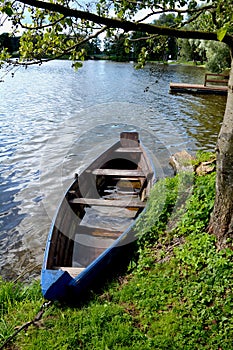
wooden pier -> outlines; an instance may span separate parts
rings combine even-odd
[[[229,77],[223,74],[214,74],[206,73],[205,76],[204,84],[203,85],[199,84],[195,84],[175,83],[170,83],[170,92],[173,93],[179,92],[184,93],[190,93],[195,94],[193,93],[204,94],[217,94],[226,95],[228,90],[228,85],[227,87]],[[217,85],[220,84],[222,85]]]

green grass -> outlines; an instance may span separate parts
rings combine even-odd
[[[215,245],[215,238],[205,231],[213,207],[215,174],[208,175],[194,178],[186,174],[159,181],[154,188],[150,198],[148,210],[137,226],[138,234],[138,260],[132,261],[126,274],[108,283],[101,294],[94,295],[78,308],[72,308],[56,303],[46,309],[41,320],[18,334],[12,341],[7,349],[66,349],[99,350],[132,349],[136,350],[163,349],[187,349],[232,350],[233,328],[233,274],[233,252],[229,249],[217,251]],[[1,281],[0,298],[1,312],[0,337],[1,343],[14,332],[15,328],[32,319],[39,310],[43,301],[38,283],[28,286]],[[188,194],[184,205],[184,192]]]

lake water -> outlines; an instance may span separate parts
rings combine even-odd
[[[84,67],[77,72],[72,71],[70,61],[55,61],[40,67],[36,66],[16,71],[14,78],[9,75],[4,77],[4,82],[0,84],[0,140],[1,152],[0,177],[0,274],[9,279],[24,273],[34,275],[39,273],[49,227],[57,206],[65,190],[72,180],[74,174],[82,169],[103,150],[119,137],[121,130],[138,130],[144,144],[148,147],[155,162],[158,176],[162,177],[172,173],[167,161],[171,154],[184,149],[192,153],[199,149],[214,150],[217,137],[225,109],[226,96],[205,95],[169,94],[169,82],[203,83],[205,70],[199,68],[184,66],[158,66],[148,67],[143,70],[135,70],[132,63],[116,63],[105,61],[86,61]]]

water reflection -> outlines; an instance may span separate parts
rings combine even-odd
[[[183,121],[186,125],[186,129],[188,136],[194,140],[197,147],[203,150],[209,150],[214,151],[216,142],[218,133],[219,133],[224,113],[224,109],[226,102],[226,96],[204,95],[198,95],[200,96],[193,95],[193,99],[187,98],[184,112],[185,114],[185,118]],[[190,119],[192,121],[190,124]]]

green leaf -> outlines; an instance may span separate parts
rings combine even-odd
[[[72,65],[72,66],[76,72],[79,68],[83,67],[82,66],[82,63],[80,62],[74,62]]]
[[[220,28],[217,32],[217,37],[219,41],[222,41],[224,38],[226,34],[228,29],[228,25],[227,24],[223,26],[225,27]]]
[[[2,8],[1,11],[8,15],[8,16],[12,16],[13,12],[13,11],[10,4],[8,4]]]

